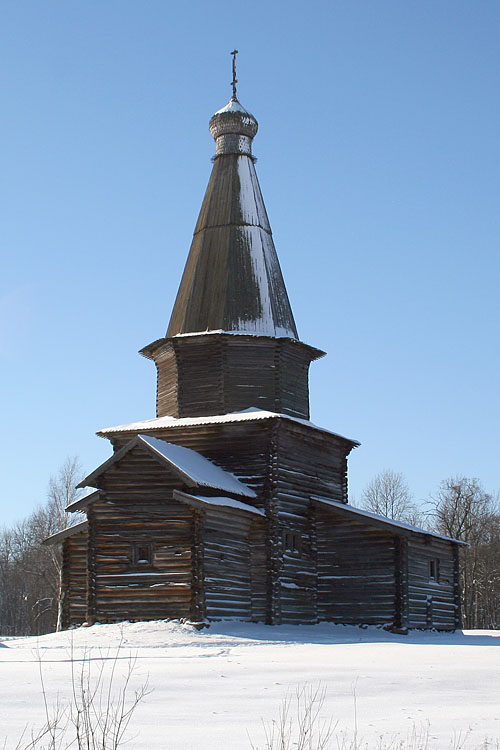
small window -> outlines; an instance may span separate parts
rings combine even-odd
[[[134,543],[132,550],[132,562],[139,565],[152,565],[152,544],[144,544]]]
[[[285,552],[291,553],[295,555],[300,556],[302,552],[302,537],[300,533],[292,531],[288,531],[283,533],[283,544]]]
[[[439,559],[430,559],[429,562],[429,579],[434,581],[439,582],[440,564]]]

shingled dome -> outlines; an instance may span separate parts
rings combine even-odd
[[[218,142],[222,136],[229,135],[245,136],[252,140],[256,135],[258,128],[258,124],[254,116],[242,107],[237,99],[231,98],[227,105],[216,112],[211,119],[209,125],[210,132],[215,141],[220,153],[226,141]],[[236,153],[241,153],[241,151],[236,151]]]
[[[233,96],[227,105],[214,114],[210,121],[210,131],[216,142],[216,152],[213,169],[196,226],[190,251],[166,336],[219,331],[299,339],[274,245],[271,230],[255,170],[251,148],[258,126],[256,119]]]

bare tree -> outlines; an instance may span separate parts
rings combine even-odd
[[[268,723],[263,723],[266,750],[326,750],[333,745],[333,739],[335,727],[332,720],[323,716],[326,691],[322,686],[315,687],[306,685],[297,689],[294,696],[289,696],[284,699],[279,707],[278,718]],[[259,749],[250,738],[251,750]]]
[[[31,515],[13,527],[0,532],[0,628],[4,633],[25,635],[49,632],[57,627],[59,609],[61,566],[60,553],[56,546],[46,547],[41,544],[43,539],[69,526],[69,515],[63,509],[79,495],[76,487],[82,474],[78,459],[68,458],[54,477],[50,477],[46,503],[37,508]]]
[[[51,476],[49,480],[48,491],[48,501],[42,508],[47,518],[47,526],[51,526],[50,534],[65,528],[78,520],[69,522],[69,517],[65,510],[65,508],[82,494],[82,491],[77,489],[77,485],[83,478],[83,472],[78,457],[68,457],[60,468],[56,476]]]
[[[384,470],[373,479],[364,489],[361,499],[361,508],[387,517],[416,525],[422,522],[422,516],[414,502],[407,483],[402,474],[389,470]]]
[[[39,653],[39,671],[45,711],[45,723],[39,730],[25,728],[15,750],[105,750],[118,750],[130,741],[128,733],[129,725],[139,704],[150,692],[147,681],[134,691],[132,687],[137,657],[129,655],[126,669],[119,682],[118,668],[123,642],[123,636],[115,651],[100,652],[96,657],[91,650],[85,649],[82,657],[77,660],[71,642],[71,697],[66,704],[58,699],[53,708],[49,707],[47,692],[44,680],[42,659]],[[8,746],[6,737],[2,749]],[[79,661],[79,668],[74,664]]]
[[[458,476],[443,480],[436,496],[431,503],[435,529],[442,534],[467,542],[470,546],[468,550],[461,550],[461,580],[463,621],[465,627],[473,628],[482,627],[500,627],[500,512],[498,501],[485,491],[478,479]]]

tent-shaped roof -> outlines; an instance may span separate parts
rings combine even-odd
[[[136,447],[146,450],[157,459],[175,473],[189,486],[205,487],[247,497],[256,497],[256,493],[241,482],[233,475],[217,466],[200,454],[188,448],[172,444],[160,439],[145,435],[137,435],[80,483],[77,487],[94,486],[95,481],[111,466]]]
[[[195,229],[193,240],[167,332],[168,337],[198,332],[222,331],[299,339],[279,264],[266,211],[255,170],[251,149],[252,140],[257,131],[257,121],[233,97],[229,103],[215,114],[210,121],[210,131],[216,142],[216,153],[212,172]]]

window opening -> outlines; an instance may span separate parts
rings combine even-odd
[[[300,555],[302,551],[302,535],[298,532],[290,531],[286,531],[283,535],[283,544],[285,551],[296,555]]]
[[[429,560],[429,579],[439,582],[440,562],[438,558]]]
[[[146,544],[134,543],[132,553],[132,561],[137,564],[143,565],[152,564],[152,544]]]

